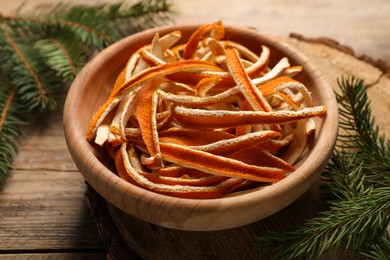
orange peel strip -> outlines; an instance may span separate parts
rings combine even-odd
[[[168,110],[157,114],[156,118],[157,122],[157,129],[158,131],[162,129],[168,124],[171,119],[171,109],[172,108],[168,107]],[[131,139],[137,138],[141,138],[141,129],[138,127],[127,127],[124,129],[125,137]]]
[[[281,169],[269,167],[262,167],[246,164],[241,161],[236,160],[226,157],[217,155],[191,148],[187,146],[170,143],[160,143],[161,152],[164,160],[174,163],[177,165],[187,168],[194,169],[214,175],[232,177],[240,178],[257,181],[268,182],[274,182],[283,178],[285,171]],[[137,148],[146,151],[146,147],[141,144],[135,144]]]
[[[128,98],[126,102],[123,106],[123,110],[121,112],[117,112],[119,115],[119,132],[120,136],[124,139],[126,139],[126,126],[132,115],[133,117],[134,113],[134,112],[136,108],[136,103],[134,98],[135,96],[135,92],[132,92],[128,94]]]
[[[183,60],[170,63],[165,63],[158,66],[148,68],[142,71],[127,81],[112,94],[113,98],[114,97],[126,91],[134,89],[139,86],[150,80],[161,77],[169,75],[175,73],[189,72],[193,73],[205,71],[220,71],[221,69],[211,63],[203,61],[195,60]]]
[[[147,68],[145,62],[141,60],[141,55],[142,51],[148,49],[154,56],[158,56],[162,60],[164,52],[170,47],[176,43],[181,37],[181,31],[175,31],[170,33],[169,33],[160,38],[158,34],[156,34],[152,41],[152,44],[148,45],[142,48],[138,51],[131,55],[131,56],[123,71],[125,76],[122,80],[122,82],[118,81],[118,84],[115,84],[115,86],[119,87],[126,81],[139,72]],[[114,86],[113,90],[117,89]]]
[[[115,163],[118,173],[121,178],[141,187],[163,194],[184,198],[203,199],[209,199],[222,197],[233,190],[241,184],[245,180],[234,178],[230,178],[214,186],[196,186],[174,185],[158,184],[151,181],[144,177],[137,169],[133,167],[129,159],[126,143],[123,143],[115,156]]]
[[[224,55],[225,51],[225,49],[224,47],[219,40],[218,40],[214,38],[210,37],[206,39],[206,45],[209,47],[210,51],[213,55],[218,57],[219,56]]]
[[[304,84],[300,83],[300,82],[295,80],[290,77],[286,76],[282,76],[274,79],[264,84],[259,86],[260,91],[266,96],[270,95],[277,92],[278,91],[283,91],[287,89],[290,90],[295,90],[299,92],[303,97],[304,101],[306,104],[306,106],[311,107],[313,104],[312,99],[310,93]]]
[[[136,75],[114,90],[110,97],[106,101],[98,110],[92,118],[89,125],[87,135],[87,140],[91,142],[96,132],[97,127],[99,126],[104,119],[120,101],[122,97],[120,96],[126,91],[133,90],[139,87],[143,84],[150,80],[161,77],[171,74],[184,71],[194,72],[198,72],[206,70],[221,70],[213,64],[207,62],[192,60],[184,60],[165,64],[158,66],[146,69]]]
[[[164,143],[160,143],[161,153],[164,160],[189,168],[197,169],[211,174],[239,178],[264,182],[275,182],[284,178],[284,171],[280,169],[267,167],[259,167],[246,164],[240,161],[231,159],[224,157],[193,149],[181,145]]]
[[[258,59],[250,66],[246,68],[245,69],[249,76],[252,76],[262,71],[267,64],[269,60],[270,54],[270,50],[267,46],[263,45],[262,46],[262,51]]]
[[[157,126],[156,116],[157,110],[157,105],[158,99],[155,90],[167,79],[163,78],[158,78],[148,82],[146,85],[140,88],[135,97],[137,101],[136,112],[136,118],[140,126],[141,135],[145,143],[149,153],[151,155],[150,162],[148,166],[154,168],[158,168],[163,167],[163,163],[161,158],[159,144]]]
[[[123,115],[122,116],[123,112],[116,112],[113,117],[111,121],[110,128],[112,133],[117,136],[118,142],[125,141],[125,136],[123,132],[123,129],[126,122],[125,122],[128,116],[129,115]],[[133,93],[129,93],[129,94],[123,96],[117,106],[116,111],[120,111],[129,112],[129,107],[132,102],[134,94]]]
[[[194,56],[198,47],[198,45],[203,38],[208,34],[212,34],[213,38],[214,38],[218,40],[222,39],[225,33],[224,28],[221,22],[216,23],[208,24],[202,26],[199,28],[193,33],[185,46],[183,56],[184,59],[190,59],[194,58]]]
[[[284,76],[293,77],[300,73],[303,69],[303,67],[299,65],[295,66],[292,66],[284,71],[283,74]]]
[[[264,75],[264,76],[252,79],[252,84],[258,86],[278,77],[284,73],[284,71],[288,70],[290,66],[289,60],[285,57],[280,60],[279,61],[271,70]]]
[[[168,93],[162,90],[158,90],[157,93],[160,97],[166,101],[174,103],[177,105],[184,105],[188,107],[208,106],[209,105],[215,104],[235,95],[239,92],[237,88],[231,88],[219,94],[213,96],[209,96],[199,97],[187,95],[177,95],[172,93]]]
[[[86,137],[89,142],[93,142],[92,141],[96,134],[96,132],[98,128],[106,117],[119,103],[121,99],[121,97],[110,97],[98,110],[94,115],[89,123],[87,132]]]
[[[187,146],[197,150],[204,151],[219,155],[232,153],[232,151],[236,151],[260,143],[279,137],[281,134],[275,131],[257,131],[259,132],[254,132],[243,135],[233,138],[219,141],[204,145],[198,146]]]
[[[255,85],[253,85],[249,76],[246,72],[239,58],[238,53],[235,49],[229,48],[226,51],[226,55],[228,68],[232,75],[240,90],[244,95],[253,108],[254,110],[261,111],[272,111],[270,106],[262,94]]]
[[[305,120],[301,120],[297,122],[296,129],[294,133],[294,137],[289,147],[281,156],[282,159],[292,165],[297,162],[303,153],[306,148],[307,140],[306,128],[306,124]]]
[[[218,128],[234,127],[236,126],[258,124],[284,124],[294,122],[306,118],[318,116],[325,116],[326,112],[326,107],[322,106],[311,107],[309,108],[304,108],[298,111],[274,111],[270,112],[256,111],[232,111],[224,110],[214,111],[199,109],[194,109],[177,106],[174,110],[174,116],[181,124],[193,127]]]
[[[248,164],[255,165],[272,167],[276,167],[284,170],[288,172],[292,172],[296,169],[292,165],[278,157],[274,155],[262,147],[262,146],[256,145],[235,152],[229,155],[229,158],[231,158],[242,161]]]
[[[194,169],[186,168],[181,166],[175,165],[173,166],[167,166],[163,168],[157,169],[155,172],[155,174],[162,176],[171,177],[181,177],[184,175],[188,175],[194,177],[205,177],[210,176],[210,174]]]
[[[211,78],[206,78],[200,81],[197,87],[202,93],[200,97],[196,96],[176,95],[172,93],[168,93],[161,90],[158,91],[159,96],[164,99],[171,102],[175,103],[179,105],[192,106],[205,106],[214,104],[222,101],[240,92],[240,88],[237,86],[230,88],[227,90],[218,94],[211,96],[205,96],[206,92],[223,80],[221,77],[209,77]],[[275,78],[290,64],[284,59],[270,71],[262,77],[252,80],[252,84],[260,85],[260,92],[265,91],[263,95],[267,95],[271,94],[269,87],[262,87],[261,84],[265,84]],[[273,84],[272,85],[273,89],[274,88],[278,87]],[[253,85],[249,88],[255,88]],[[265,99],[263,102],[267,102]]]
[[[175,128],[171,128],[166,130],[159,133],[160,142],[172,143],[184,145],[189,146],[195,146],[204,145],[220,141],[225,140],[231,139],[235,137],[234,135],[221,131],[210,130],[202,129],[195,129]]]
[[[283,147],[285,147],[290,144],[294,137],[293,133],[285,136],[282,139],[272,140],[265,142],[259,145],[262,147],[267,151],[268,151],[273,154],[275,154]]]
[[[263,95],[267,96],[273,93],[275,89],[276,89],[282,85],[283,85],[294,82],[300,83],[290,77],[284,76],[283,76],[271,80],[259,86],[259,89],[262,91]]]
[[[172,32],[167,34],[161,37],[159,43],[160,44],[163,51],[165,51],[172,47],[175,44],[181,39],[181,31],[174,31]]]
[[[196,86],[196,90],[199,97],[204,97],[208,91],[220,82],[222,81],[222,78],[217,76],[218,77],[211,77],[200,80]]]
[[[259,58],[256,54],[243,45],[236,42],[230,41],[222,41],[222,43],[225,47],[226,49],[228,48],[232,48],[236,49],[239,53],[250,61],[252,62],[256,62]]]
[[[213,175],[205,176],[207,177],[193,178],[184,178],[170,177],[152,174],[147,172],[140,172],[143,176],[154,183],[159,184],[163,184],[172,186],[173,185],[195,186],[212,186],[220,183],[223,181],[227,180],[229,177]]]

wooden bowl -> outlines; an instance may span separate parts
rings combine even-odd
[[[316,119],[317,129],[308,146],[309,151],[299,163],[299,167],[291,175],[276,183],[267,187],[253,189],[242,193],[237,193],[223,198],[202,200],[177,198],[159,194],[137,187],[121,179],[115,174],[115,170],[107,155],[86,141],[86,133],[88,124],[92,116],[106,99],[113,85],[114,81],[132,53],[142,46],[149,43],[157,31],[162,35],[175,30],[181,30],[183,40],[187,40],[190,34],[201,25],[196,24],[167,26],[148,30],[132,35],[106,48],[88,63],[79,74],[70,88],[66,101],[64,111],[64,124],[65,134],[69,150],[77,167],[88,182],[100,195],[113,205],[127,213],[146,222],[175,229],[198,231],[218,230],[237,227],[260,220],[280,210],[290,204],[306,191],[318,179],[321,172],[327,163],[335,144],[338,127],[338,115],[337,104],[332,88],[323,78],[310,60],[295,49],[281,42],[276,41],[251,29],[225,26],[226,32],[225,39],[236,41],[259,53],[260,44],[264,44],[271,48],[271,62],[276,63],[282,57],[288,57],[292,65],[302,65],[304,69],[297,78],[309,88],[316,105],[327,105],[327,115],[325,119]]]

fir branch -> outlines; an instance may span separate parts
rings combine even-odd
[[[92,51],[100,50],[122,37],[159,24],[165,23],[171,19],[171,5],[164,0],[143,0],[129,7],[124,3],[93,5],[77,5],[71,6],[60,4],[48,10],[44,9],[45,13],[39,16],[35,15],[11,16],[0,16],[0,21],[12,28],[20,34],[28,36],[39,35],[44,38],[49,37],[55,38],[63,34],[72,34],[71,38],[79,40]]]
[[[378,126],[375,126],[375,120],[371,115],[370,101],[368,99],[363,80],[359,80],[354,78],[342,78],[339,83],[343,94],[335,94],[340,106],[339,112],[340,116],[340,125],[344,131],[344,134],[340,134],[338,138],[338,149],[351,150],[358,151],[360,159],[366,162],[366,167],[369,167],[371,172],[375,173],[380,172],[389,172],[390,166],[390,140],[387,140],[385,136],[380,134]],[[379,179],[377,174],[367,174],[367,180],[373,185],[390,186],[390,174],[380,175]]]
[[[30,110],[42,110],[54,108],[55,101],[52,95],[55,91],[55,84],[57,83],[51,75],[46,77],[48,69],[40,60],[32,46],[31,41],[36,39],[29,39],[29,40],[13,35],[6,30],[0,30],[0,43],[2,47],[0,52],[4,60],[1,65],[3,71],[10,76],[9,78],[12,85],[17,87],[19,94]]]
[[[160,21],[166,21],[172,19],[166,14],[170,13],[168,11],[172,9],[170,4],[166,1],[146,0],[148,1],[140,2],[132,6],[129,13],[121,12],[120,9],[118,13],[112,12],[112,18],[119,29],[125,33],[132,33],[134,29],[137,30],[142,30],[151,26],[156,23],[160,23]]]
[[[62,37],[57,38],[51,38],[39,40],[35,43],[34,48],[39,51],[40,56],[41,56],[48,67],[55,71],[56,76],[61,77],[64,83],[70,84],[73,80],[79,71],[82,67],[85,61],[84,59],[87,53],[87,51],[81,43],[77,41],[69,41],[69,37]]]
[[[17,152],[17,139],[21,134],[20,127],[26,125],[26,121],[24,107],[18,99],[16,95],[17,95],[17,91],[16,87],[12,87],[9,83],[9,81],[5,79],[5,77],[2,72],[0,75],[1,79],[0,80],[0,112],[1,110],[0,119],[0,183],[3,183],[8,176],[9,178],[12,167],[12,160]]]
[[[374,260],[383,259],[389,259],[390,245],[390,241],[388,238],[384,237],[380,240],[382,244],[372,243],[367,247],[365,251],[361,251],[360,254],[363,258],[368,259]]]
[[[272,253],[268,251],[266,255],[270,259],[326,259],[330,257],[334,258],[340,255],[344,255],[349,250],[358,251],[365,247],[367,248],[373,243],[379,243],[383,240],[388,241],[389,237],[383,237],[386,232],[386,227],[389,222],[389,215],[390,200],[388,196],[390,190],[389,186],[372,190],[364,196],[331,204],[329,211],[322,212],[319,217],[313,219],[306,222],[306,225],[296,230],[283,232],[273,232],[263,237],[259,237],[262,251],[266,247],[272,248]]]
[[[322,185],[321,188],[323,192],[324,199],[328,200],[331,204],[334,200],[340,201],[353,199],[364,195],[365,189],[364,180],[365,182],[365,172],[363,168],[364,163],[360,161],[354,153],[346,153],[335,150],[329,163],[322,173],[321,178],[325,183],[331,185]]]
[[[340,126],[345,133],[338,136],[338,145],[330,161],[321,176],[324,183],[323,188],[326,192],[329,209],[319,213],[319,217],[306,221],[305,225],[286,231],[269,233],[257,238],[255,246],[268,258],[277,259],[325,259],[342,255],[346,253],[353,254],[355,258],[388,259],[390,255],[390,237],[389,233],[390,213],[390,187],[389,178],[390,174],[389,159],[389,142],[379,131],[371,114],[371,109],[363,81],[351,77],[338,80],[342,93],[336,96],[340,106]]]
[[[114,41],[108,31],[114,29],[107,25],[107,19],[100,18],[101,12],[98,12],[99,8],[79,6],[74,6],[70,9],[61,4],[44,14],[36,16],[27,15],[17,16],[1,16],[2,23],[10,27],[16,34],[26,37],[55,38],[65,33],[68,37],[80,41],[91,50],[100,50]]]
[[[134,32],[170,21],[172,13],[166,0],[142,0],[133,5],[122,3],[94,5],[67,5],[61,4],[23,13],[20,9],[16,15],[8,16],[0,15],[0,73],[3,81],[0,87],[0,124],[0,185],[2,185],[12,169],[12,158],[16,155],[18,137],[21,133],[20,127],[29,122],[29,116],[45,113],[53,109],[59,100],[66,93],[67,88],[78,72],[92,56],[110,44]]]

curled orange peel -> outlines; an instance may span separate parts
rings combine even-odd
[[[246,72],[244,67],[243,67],[238,55],[238,51],[232,48],[228,48],[226,51],[226,56],[227,60],[228,68],[241,92],[246,98],[251,105],[254,110],[261,111],[272,111],[268,103],[265,99],[261,92],[251,81],[250,77]]]
[[[225,32],[221,22],[203,25],[191,35],[186,43],[178,45],[182,33],[175,31],[161,36],[157,33],[149,45],[145,45],[132,54],[124,68],[119,74],[107,99],[100,107],[90,121],[86,136],[88,141],[103,146],[114,160],[118,175],[123,179],[144,189],[163,194],[182,198],[205,199],[219,198],[235,191],[252,187],[247,183],[272,184],[295,172],[294,165],[305,151],[308,136],[314,133],[316,126],[315,117],[326,117],[326,106],[314,106],[308,87],[293,78],[304,69],[299,65],[291,66],[287,56],[273,63],[273,67],[268,66],[273,55],[271,49],[264,45],[258,46],[262,51],[258,54],[239,43],[223,39]]]
[[[241,161],[222,156],[216,155],[189,147],[171,143],[160,143],[162,158],[167,161],[173,163],[183,166],[187,168],[199,170],[214,175],[240,178],[257,181],[266,182],[275,182],[284,178],[285,171],[278,168],[262,167],[246,164]],[[136,144],[136,147],[142,150],[146,150],[146,147]]]
[[[161,157],[158,137],[156,116],[157,112],[157,105],[158,99],[154,91],[167,79],[163,78],[158,78],[150,81],[138,91],[135,97],[137,104],[135,110],[135,115],[140,127],[141,135],[148,149],[148,151],[151,157],[150,163],[148,165],[153,168],[158,168],[163,167],[163,163]]]
[[[235,178],[228,178],[216,184],[208,186],[203,186],[181,185],[178,184],[174,185],[163,183],[156,183],[145,177],[146,173],[134,167],[131,163],[129,156],[128,146],[125,142],[115,154],[115,163],[119,176],[133,184],[149,190],[164,194],[183,198],[202,199],[209,199],[222,197],[236,188],[245,181],[243,179]]]
[[[305,118],[308,118],[318,116],[325,116],[326,112],[326,108],[323,106],[319,106],[307,108],[304,108],[298,111],[274,111],[270,112],[258,111],[235,111],[223,110],[213,111],[202,109],[193,109],[179,106],[174,109],[175,113],[174,117],[182,124],[191,127],[218,128],[231,127],[244,125],[263,124],[285,124],[295,122]]]
[[[204,39],[207,34],[211,34],[215,39],[219,40],[223,38],[225,33],[224,28],[222,24],[222,22],[217,22],[219,23],[206,24],[202,26],[192,34],[186,45],[185,45],[183,57],[185,59],[190,59],[194,58],[194,56],[200,42]]]

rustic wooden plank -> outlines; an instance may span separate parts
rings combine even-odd
[[[23,144],[19,147],[19,151],[18,155],[14,158],[14,162],[13,167],[18,170],[40,170],[42,169],[56,171],[77,171],[77,168],[73,162],[63,139],[58,137],[51,137],[49,136],[44,138],[35,136],[31,136],[31,137],[27,139],[28,145]]]
[[[29,125],[23,129],[23,137],[19,139],[18,150],[18,155],[14,158],[13,167],[17,170],[43,170],[41,169],[56,171],[78,171],[68,151],[64,135],[62,121],[63,101],[58,103],[56,110],[48,114],[43,117],[37,118]]]
[[[1,222],[0,229],[0,251],[19,250],[51,250],[56,249],[60,250],[79,249],[102,249],[103,245],[96,228],[96,225],[91,215],[84,198],[85,183],[79,172],[45,171],[21,171],[19,170],[14,172],[11,180],[6,183],[0,195],[0,218]]]
[[[86,187],[84,179],[73,162],[66,146],[62,124],[62,103],[60,103],[56,111],[42,118],[38,118],[29,126],[24,129],[25,134],[19,140],[19,151],[14,160],[14,170],[12,176],[5,184],[0,193],[0,252],[31,252],[54,251],[53,257],[68,259],[73,258],[74,254],[59,255],[54,252],[92,251],[102,252],[104,248],[103,242],[97,230],[96,224],[91,214],[84,196]],[[22,257],[33,257],[38,259],[42,254],[22,255]],[[46,254],[48,259],[51,254]]]

